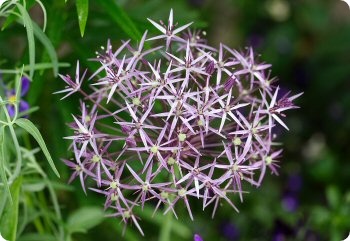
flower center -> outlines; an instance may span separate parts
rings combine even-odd
[[[241,139],[239,137],[235,137],[232,142],[233,142],[234,145],[237,146],[241,145],[242,143]]]
[[[178,190],[178,194],[180,197],[184,197],[186,194],[186,189],[182,188],[183,189]]]
[[[266,164],[269,165],[273,162],[273,160],[271,156],[267,156],[265,159]]]
[[[77,172],[81,172],[82,170],[82,169],[78,164],[77,166],[76,164],[75,169]]]
[[[116,189],[119,185],[119,183],[115,181],[114,181],[110,183],[110,188],[112,189]]]
[[[119,197],[118,196],[116,193],[112,193],[111,196],[111,201],[117,201]]]
[[[97,163],[100,162],[101,158],[99,156],[95,155],[94,155],[91,160],[93,163]]]
[[[163,199],[168,199],[169,195],[169,193],[162,191],[160,195]]]
[[[155,154],[156,153],[158,152],[158,146],[154,145],[156,146],[152,146],[150,150],[151,150],[151,152]]]
[[[134,105],[139,106],[141,103],[140,99],[136,97],[135,99],[134,97],[132,101]]]
[[[187,136],[185,135],[187,134],[181,133],[178,135],[178,138],[180,142],[184,142],[185,141]]]
[[[148,191],[149,189],[149,184],[150,183],[146,182],[142,185],[142,190],[144,191]]]
[[[232,170],[235,172],[237,172],[239,169],[238,165],[236,164],[235,163],[232,167]]]
[[[8,99],[9,103],[11,104],[15,104],[17,101],[16,95],[11,95]]]
[[[131,212],[129,211],[124,211],[123,214],[124,218],[129,219],[131,216]]]
[[[88,114],[85,118],[85,122],[87,123],[91,121],[91,118]]]
[[[173,157],[169,157],[167,161],[168,165],[172,166],[173,165],[174,165],[176,161]]]

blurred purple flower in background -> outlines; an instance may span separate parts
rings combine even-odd
[[[278,219],[275,223],[275,226],[272,238],[272,241],[286,241],[287,239],[287,237],[293,237],[295,233],[295,231],[290,227],[281,221],[279,220]]]
[[[201,237],[200,235],[196,234],[194,236],[194,241],[204,241]]]
[[[5,86],[5,94],[10,104],[7,105],[7,109],[10,116],[10,117],[14,117],[15,113],[15,106],[19,100],[18,106],[18,112],[20,113],[29,110],[29,103],[22,99],[27,93],[30,87],[30,80],[26,77],[25,76],[21,78],[22,84],[20,96],[21,98],[20,100],[17,99],[16,94],[16,90],[14,89],[7,89]]]
[[[239,236],[239,231],[236,225],[235,225],[229,221],[225,221],[227,222],[222,223],[220,227],[220,232],[225,239],[229,241],[233,241],[238,240]]]
[[[302,186],[302,180],[301,176],[297,174],[293,174],[288,178],[286,188],[285,186],[285,191],[282,197],[282,206],[286,211],[290,212],[294,212],[298,209],[299,203],[298,196]]]
[[[282,205],[285,210],[289,212],[293,212],[296,211],[299,205],[299,202],[296,194],[292,193],[287,193],[283,195],[282,200]]]
[[[287,189],[292,192],[299,192],[301,190],[302,186],[302,179],[301,175],[297,174],[295,174],[291,175],[288,179],[287,184]]]

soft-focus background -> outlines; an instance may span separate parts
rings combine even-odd
[[[118,20],[118,8],[131,19],[140,33],[148,29],[152,33],[157,32],[145,18],[167,20],[170,8],[174,10],[175,19],[180,25],[193,21],[193,27],[204,29],[211,44],[217,47],[220,42],[238,50],[252,45],[256,52],[261,54],[260,60],[273,64],[272,75],[278,77],[280,88],[291,89],[293,93],[305,92],[295,103],[302,108],[288,113],[289,132],[281,130],[280,140],[284,143],[284,153],[279,176],[268,175],[260,189],[247,187],[248,193],[243,203],[236,203],[241,213],[237,213],[227,204],[222,205],[213,220],[209,211],[201,212],[200,202],[195,212],[195,221],[191,222],[187,214],[179,211],[181,220],[173,222],[172,241],[192,240],[193,233],[200,233],[205,241],[268,240],[280,241],[287,240],[328,240],[337,241],[345,239],[350,230],[350,16],[350,10],[346,3],[339,0],[177,0],[170,1],[148,0],[90,1],[88,18],[84,38],[80,37],[75,2],[59,0],[54,1],[44,0],[44,4],[47,10],[48,22],[46,33],[57,50],[60,62],[71,63],[71,68],[60,68],[60,74],[74,74],[76,61],[80,60],[82,68],[92,68],[96,67],[86,60],[95,56],[95,52],[110,39],[116,47],[125,39],[131,38]],[[24,98],[33,106],[39,106],[39,110],[31,115],[30,119],[39,127],[62,176],[60,181],[66,184],[71,172],[59,159],[69,156],[67,143],[62,137],[70,135],[65,123],[72,121],[71,114],[78,113],[77,102],[74,98],[61,101],[52,93],[64,87],[62,81],[53,77],[52,70],[36,72],[29,94]],[[160,240],[159,236],[163,229],[163,217],[159,215],[152,219],[148,213],[153,209],[146,209],[146,214],[141,216],[146,237],[142,238],[134,227],[128,227],[125,237],[120,236],[124,225],[118,219],[107,219],[84,234],[74,234],[73,239],[86,241],[99,240]],[[0,69],[12,68],[28,62],[26,35],[24,28],[17,23],[0,33]],[[59,191],[58,195],[64,218],[82,206],[102,206],[103,198],[89,191],[87,197],[75,180],[73,190]],[[38,5],[34,4],[30,11],[32,18],[41,26],[43,15]],[[36,50],[37,62],[49,59],[39,43]],[[53,172],[48,171],[54,180]]]

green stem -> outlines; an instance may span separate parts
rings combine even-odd
[[[7,127],[9,127],[12,139],[15,146],[17,156],[17,160],[16,167],[13,174],[9,179],[10,184],[14,180],[20,175],[22,163],[22,157],[20,151],[20,146],[17,139],[13,126],[14,125],[10,125]]]
[[[12,121],[10,117],[7,109],[5,105],[2,106],[3,109],[7,120],[7,124],[10,131],[13,142],[15,146],[17,157],[17,161],[15,170],[13,174],[9,179],[9,183],[12,183],[19,175],[21,171],[22,161],[22,157],[20,151],[20,146],[17,139],[13,126],[14,121]],[[0,102],[2,102],[3,101],[0,95]],[[17,114],[17,109],[16,112]]]
[[[159,237],[159,241],[169,241],[171,240],[170,235],[171,237],[172,225],[173,214],[170,212],[165,215],[165,219],[160,231]]]

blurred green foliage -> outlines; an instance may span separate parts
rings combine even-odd
[[[148,206],[145,213],[140,214],[147,240],[191,240],[194,232],[200,233],[205,240],[330,240],[338,241],[344,239],[350,230],[350,191],[349,187],[350,173],[350,147],[350,11],[344,2],[333,0],[316,1],[312,0],[169,0],[112,0],[88,1],[88,13],[80,13],[87,17],[86,22],[79,25],[75,1],[56,1],[42,0],[47,12],[46,35],[56,50],[59,62],[69,62],[73,67],[78,59],[83,67],[97,68],[86,59],[94,57],[96,51],[110,39],[116,47],[125,39],[136,40],[147,28],[151,33],[156,31],[145,18],[166,20],[170,9],[174,8],[174,16],[180,25],[193,21],[195,28],[204,28],[211,43],[217,45],[221,42],[238,49],[252,45],[261,56],[259,60],[273,64],[272,76],[278,76],[280,86],[290,89],[295,93],[302,91],[306,93],[296,102],[302,108],[290,114],[289,124],[291,131],[281,133],[285,151],[281,164],[280,176],[268,176],[260,189],[246,188],[249,192],[242,204],[235,200],[241,213],[235,213],[227,204],[220,207],[215,219],[210,219],[211,213],[202,211],[199,202],[195,214],[195,221],[191,222],[185,212],[179,209],[180,220],[173,220],[158,213],[153,219],[147,214]],[[51,94],[63,87],[62,81],[54,77],[52,69],[34,72],[31,90],[27,99],[32,106],[38,106],[40,110],[32,114],[30,119],[38,125],[61,175],[61,182],[65,183],[71,173],[59,159],[68,156],[67,143],[61,138],[70,135],[64,125],[71,120],[71,113],[76,113],[77,100],[72,99],[63,101]],[[77,182],[73,182],[74,191],[59,188],[58,195],[64,218],[75,225],[73,229],[84,231],[91,227],[87,233],[81,232],[73,235],[72,240],[143,240],[136,230],[128,226],[125,236],[121,236],[123,225],[117,219],[106,219],[100,224],[92,219],[99,217],[102,198],[89,191],[86,197]],[[21,24],[10,24],[0,34],[0,69],[6,69],[24,64],[30,64],[26,31]],[[35,62],[49,62],[52,58],[48,45],[35,45]],[[39,26],[43,27],[43,12],[38,4],[27,5],[30,15]],[[283,203],[284,197],[291,193],[298,204],[294,210],[287,210]],[[73,221],[90,209],[94,210],[92,215],[80,223]],[[60,73],[75,73],[73,68],[59,68]],[[292,177],[299,177],[299,184],[289,184]],[[294,185],[300,185],[299,191],[291,191]],[[6,23],[0,18],[0,27]],[[80,0],[78,6],[87,2]],[[49,165],[43,162],[48,171]],[[277,239],[278,233],[283,239]]]

